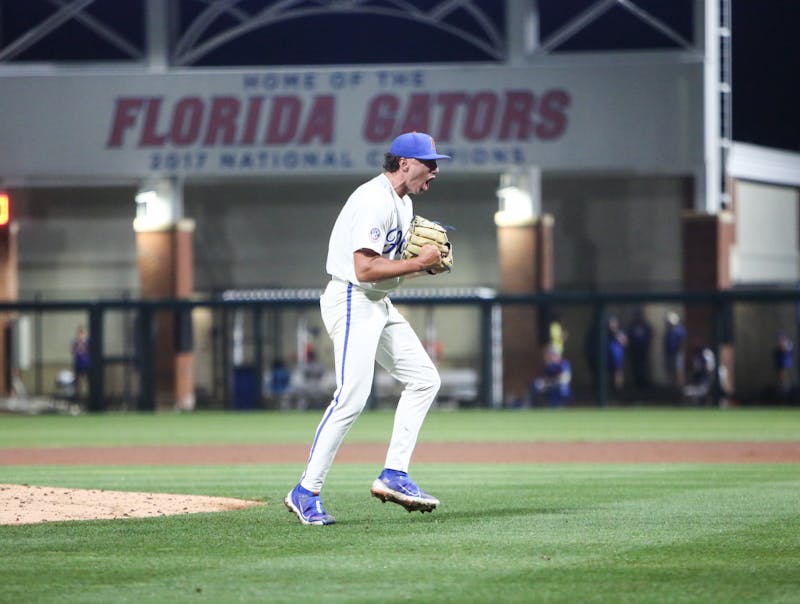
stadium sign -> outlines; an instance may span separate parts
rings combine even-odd
[[[501,171],[516,164],[558,169],[576,168],[690,170],[702,156],[701,69],[694,65],[661,66],[659,70],[636,64],[623,67],[550,69],[487,67],[400,69],[307,70],[190,72],[159,74],[87,74],[1,77],[5,94],[0,96],[0,111],[15,118],[0,121],[0,178],[74,177],[135,178],[164,174],[209,175],[371,172],[380,167],[388,143],[399,132],[414,130],[429,132],[436,138],[440,151],[454,156],[449,168],[456,171]]]

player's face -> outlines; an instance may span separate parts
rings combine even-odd
[[[438,173],[438,166],[436,160],[424,160],[412,158],[404,158],[407,163],[406,186],[409,193],[416,194],[427,191],[432,181]]]

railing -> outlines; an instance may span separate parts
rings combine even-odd
[[[601,405],[607,404],[609,387],[605,353],[607,341],[605,326],[609,308],[618,305],[645,305],[649,304],[704,305],[712,309],[712,347],[717,359],[731,310],[735,305],[745,303],[758,305],[791,304],[800,309],[800,290],[742,289],[699,292],[644,292],[600,293],[573,292],[524,295],[499,294],[489,289],[416,292],[398,292],[392,296],[393,301],[402,305],[448,306],[461,305],[480,309],[481,324],[480,377],[480,399],[484,405],[498,407],[503,406],[501,385],[502,361],[499,357],[501,333],[499,318],[504,307],[518,305],[540,308],[564,308],[572,306],[591,310],[596,328],[596,368],[594,392],[595,403]],[[318,290],[302,290],[300,295],[286,293],[273,295],[229,296],[198,300],[137,300],[129,299],[77,301],[0,302],[0,311],[12,317],[17,313],[84,312],[88,318],[91,358],[103,360],[92,363],[89,373],[88,410],[101,411],[106,408],[104,365],[113,359],[104,352],[104,317],[111,311],[133,312],[137,318],[134,339],[140,343],[133,358],[121,358],[135,363],[139,378],[139,388],[135,403],[136,410],[147,411],[155,409],[154,316],[158,311],[171,311],[178,317],[176,329],[187,329],[186,318],[196,308],[221,309],[249,309],[255,313],[253,337],[256,356],[254,363],[262,376],[264,365],[262,351],[260,313],[269,309],[292,308],[318,308]]]

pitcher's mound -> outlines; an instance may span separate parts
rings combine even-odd
[[[217,512],[243,509],[264,504],[263,502],[230,498],[157,493],[147,493],[75,489],[69,488],[6,484],[0,484],[0,525],[29,524],[58,521],[137,518],[208,512]]]

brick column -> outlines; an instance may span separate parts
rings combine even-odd
[[[732,283],[730,261],[731,249],[735,242],[735,221],[732,213],[724,212],[714,215],[689,212],[683,216],[683,283],[685,291],[711,291],[729,289]],[[694,343],[701,343],[712,346],[715,338],[715,309],[708,305],[691,304],[686,306],[686,324],[690,352]],[[735,353],[733,340],[720,343],[718,362],[727,369],[729,382],[732,386],[734,382],[733,372]]]
[[[12,222],[0,228],[0,300],[4,302],[18,302],[18,266],[17,243],[18,224]],[[9,394],[11,389],[11,364],[13,360],[9,354],[9,348],[10,342],[7,337],[8,329],[14,317],[9,313],[0,313],[0,394],[5,395]]]
[[[189,299],[193,291],[193,262],[192,239],[194,224],[192,220],[181,220],[174,224],[151,229],[137,228],[136,238],[141,297],[147,299]],[[155,390],[155,407],[191,410],[195,406],[193,353],[191,349],[191,334],[186,332],[191,328],[191,321],[176,311],[158,311],[154,317]]]
[[[498,236],[500,279],[500,288],[503,293],[532,294],[551,290],[553,286],[552,216],[544,215],[522,224],[498,224]],[[528,396],[530,381],[542,371],[542,352],[539,345],[538,320],[538,309],[523,305],[503,307],[502,333],[503,337],[503,391],[505,400]]]

